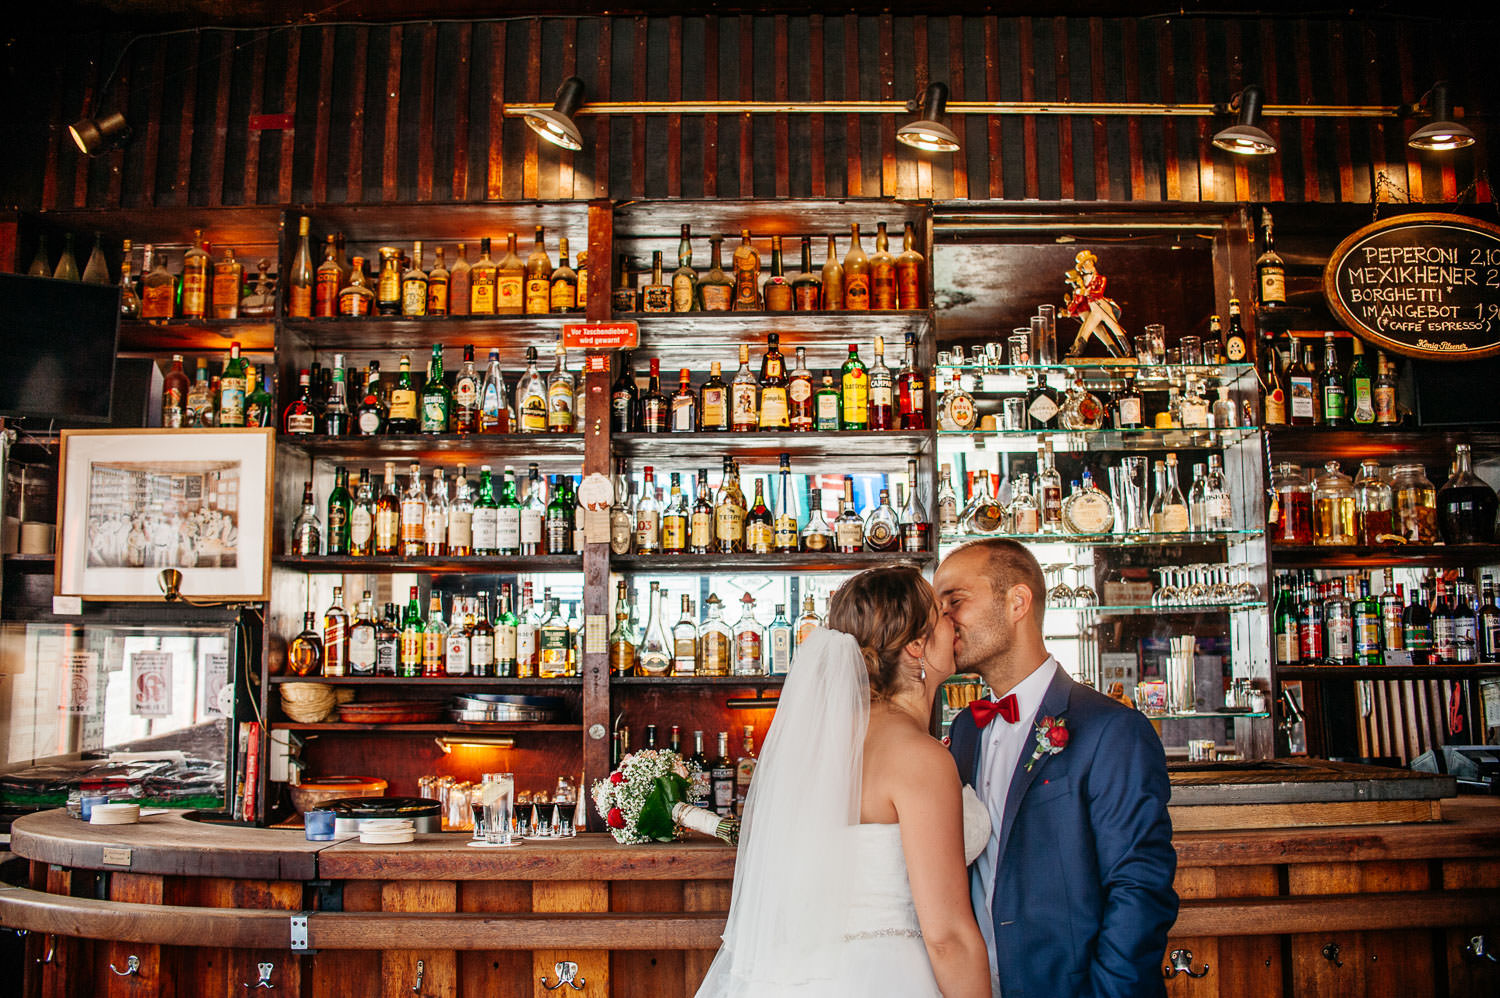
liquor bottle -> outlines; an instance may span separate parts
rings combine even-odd
[[[569,251],[567,237],[559,237],[559,264],[552,272],[550,279],[549,298],[549,310],[554,313],[570,313],[580,311],[579,286],[578,272],[568,264]]]
[[[801,236],[801,260],[799,272],[793,276],[791,283],[794,308],[798,311],[815,311],[819,309],[821,301],[821,276],[812,269],[811,256],[811,236]]]
[[[790,455],[784,452],[779,455],[778,479],[779,483],[779,498],[773,521],[772,534],[772,549],[779,553],[789,553],[797,551],[799,546],[799,525],[792,499],[790,479]]]
[[[696,295],[699,276],[692,266],[692,254],[690,228],[689,224],[682,224],[678,250],[679,267],[674,271],[671,281],[671,299],[673,312],[683,313],[693,311],[696,305]]]
[[[489,675],[501,677],[516,677],[519,671],[519,619],[513,609],[513,594],[511,584],[503,583],[501,587],[500,603],[492,624],[482,612],[470,642],[471,660],[485,665]],[[481,605],[485,599],[485,594],[481,593]]]
[[[434,590],[430,595],[428,616],[423,626],[421,664],[421,676],[425,678],[438,678],[444,674],[443,667],[447,628],[442,616],[442,595]]]
[[[734,659],[734,634],[722,616],[722,602],[718,596],[711,593],[705,601],[706,620],[700,630],[700,647],[699,662],[701,675],[719,677],[730,675]]]
[[[611,433],[626,433],[637,432],[639,428],[639,408],[640,394],[635,378],[632,353],[627,349],[621,353],[617,376],[611,386],[610,407],[610,423]]]
[[[869,369],[867,378],[868,394],[868,428],[872,430],[890,430],[895,428],[895,381],[891,371],[884,363],[884,338],[876,335],[874,343],[874,359]]]
[[[1473,596],[1473,584],[1460,578],[1455,586],[1456,594],[1452,607],[1452,615],[1454,635],[1454,662],[1458,664],[1473,664],[1478,661],[1477,610]]]
[[[1042,532],[1047,533],[1058,533],[1062,531],[1062,481],[1060,473],[1056,467],[1051,443],[1040,436],[1037,443],[1037,496],[1040,509]],[[1184,500],[1184,514],[1188,510]],[[1188,529],[1185,522],[1183,528]]]
[[[1411,654],[1413,663],[1420,665],[1430,664],[1431,656],[1433,619],[1420,587],[1414,585],[1411,595],[1411,599],[1402,612],[1401,624],[1404,646]]]
[[[1048,376],[1045,372],[1039,372],[1034,377],[1028,389],[1026,400],[1026,409],[1028,416],[1028,428],[1036,430],[1048,430],[1060,428],[1058,418],[1061,411],[1059,396],[1050,386]]]
[[[618,283],[611,293],[611,308],[615,314],[634,312],[638,307],[638,295],[630,272],[628,255],[621,254],[618,259]]]
[[[384,433],[387,429],[388,411],[382,399],[379,362],[373,359],[369,364],[364,394],[355,413],[354,424],[357,435],[372,436]]]
[[[542,480],[535,461],[528,464],[527,490],[525,500],[520,506],[518,518],[520,545],[520,555],[535,555],[547,553],[544,546],[544,524],[548,505],[543,496]]]
[[[223,259],[212,263],[212,275],[209,288],[210,292],[209,314],[216,319],[234,319],[239,317],[244,271],[243,264],[236,259],[234,250],[225,248]]]
[[[1115,393],[1113,405],[1113,422],[1116,429],[1137,429],[1143,426],[1144,413],[1143,398],[1132,375],[1124,379],[1121,389]]]
[[[697,394],[691,384],[691,371],[685,367],[679,371],[679,384],[670,401],[670,417],[669,424],[672,431],[690,432],[697,429]]]
[[[384,609],[380,619],[376,621],[376,646],[375,675],[396,676],[399,670],[401,639],[401,617],[396,603],[389,603],[384,604]]]
[[[417,432],[421,424],[419,420],[420,409],[418,397],[410,370],[410,357],[404,354],[400,358],[396,385],[391,389],[386,427],[389,434],[407,434]]]
[[[723,460],[723,480],[716,497],[714,509],[715,533],[719,553],[739,553],[745,550],[745,523],[747,508],[738,477],[738,468],[733,458],[726,456]]]
[[[574,374],[567,366],[566,348],[560,335],[554,346],[554,367],[547,377],[547,431],[555,433],[572,433],[575,427],[574,412],[576,393],[576,382]]]
[[[1281,352],[1273,340],[1267,340],[1265,351],[1265,371],[1263,379],[1265,394],[1263,417],[1266,426],[1283,426],[1288,424],[1288,398],[1289,394],[1286,376],[1282,369]]]
[[[734,654],[732,673],[737,676],[751,676],[764,674],[763,661],[763,629],[755,615],[755,597],[747,592],[741,596],[742,612],[740,618],[731,628],[734,642]]]
[[[661,507],[656,498],[656,490],[653,467],[648,465],[644,468],[641,498],[636,504],[634,514],[634,543],[636,552],[640,554],[658,554],[661,548]]]
[[[162,412],[161,425],[165,428],[180,428],[186,424],[186,401],[191,385],[183,368],[183,356],[175,353],[172,357],[171,368],[163,378],[162,391]]]
[[[640,397],[640,431],[648,433],[663,433],[669,431],[671,412],[671,400],[661,391],[660,376],[660,363],[658,358],[652,358],[649,363],[649,369],[647,389]]]
[[[1224,354],[1230,363],[1241,363],[1245,361],[1249,353],[1246,335],[1242,325],[1239,299],[1231,298],[1229,305],[1229,325],[1224,340]]]
[[[166,252],[153,253],[152,244],[145,244],[144,249],[140,318],[149,321],[170,319],[175,315],[176,281],[166,268]]]
[[[746,516],[745,533],[745,548],[748,552],[756,554],[770,554],[774,549],[774,521],[770,510],[765,501],[763,485],[764,479],[756,477],[754,497]]]
[[[799,544],[801,550],[811,552],[826,552],[834,550],[835,541],[833,529],[822,510],[822,489],[810,488],[808,492],[808,518],[800,533]]]
[[[409,599],[401,625],[397,669],[397,674],[404,678],[415,678],[422,674],[424,627],[421,612],[418,586],[411,586]]]
[[[473,612],[467,600],[458,596],[453,596],[449,622],[444,637],[442,674],[449,677],[473,675],[473,667],[470,657],[470,635],[473,625]]]
[[[1394,361],[1390,360],[1383,351],[1377,351],[1377,373],[1372,388],[1372,404],[1374,412],[1374,424],[1379,427],[1393,427],[1399,424],[1400,418],[1397,408],[1396,377]]]
[[[793,625],[787,617],[785,604],[776,604],[773,620],[765,629],[764,655],[765,672],[769,675],[786,675],[789,671],[793,646]]]
[[[473,523],[474,501],[472,488],[466,476],[466,465],[459,464],[455,478],[453,499],[446,502],[443,513],[446,531],[444,553],[454,557],[464,557],[473,554]],[[436,480],[441,481],[441,469],[435,471]]]
[[[1299,660],[1297,625],[1294,600],[1289,577],[1279,578],[1273,609],[1274,652],[1276,665],[1280,667],[1288,667],[1296,665]]]
[[[298,226],[298,247],[294,255],[286,283],[287,315],[296,318],[307,318],[312,316],[315,277],[310,248],[310,217],[300,216]]]
[[[795,648],[800,646],[811,631],[821,625],[822,621],[816,612],[815,598],[811,595],[806,595],[803,600],[802,612],[794,623],[793,643]]]
[[[862,248],[858,223],[851,223],[851,244],[843,262],[843,280],[844,308],[850,310],[869,310],[871,306],[870,262]]]
[[[629,555],[632,551],[635,522],[633,505],[631,501],[635,486],[628,480],[626,459],[618,458],[613,485],[613,500],[609,513],[610,548],[612,554],[619,556]]]
[[[759,429],[768,431],[789,429],[789,416],[788,381],[786,374],[784,357],[779,348],[779,333],[768,333],[768,346],[762,358],[759,382]]]
[[[347,401],[344,361],[344,354],[336,354],[334,365],[330,370],[331,380],[321,419],[321,432],[332,437],[341,437],[349,434],[351,422]]]
[[[831,372],[825,372],[822,377],[822,383],[813,396],[814,410],[814,421],[813,428],[818,431],[836,431],[841,429],[843,402],[841,391],[834,384]]]
[[[451,274],[444,264],[444,249],[439,246],[434,249],[434,265],[427,275],[427,291],[426,314],[432,316],[447,316],[449,308]],[[416,265],[420,268],[420,259]]]
[[[308,481],[304,486],[304,491],[300,513],[294,522],[292,530],[292,553],[303,557],[320,555],[321,551],[321,527],[313,494],[312,482]]]
[[[859,516],[854,503],[852,476],[847,475],[843,477],[843,495],[840,507],[840,512],[833,524],[834,542],[834,550],[839,553],[856,553],[864,549],[864,522]]]
[[[493,278],[486,278],[492,286],[493,310],[495,314],[512,315],[530,312],[545,313],[550,305],[550,283],[544,288],[540,283],[533,287],[530,282],[534,280],[549,282],[551,267],[543,249],[541,261],[522,261],[517,252],[517,234],[511,231],[507,236],[507,251],[493,266]],[[482,240],[481,248],[483,260],[488,261],[488,240]],[[528,295],[536,295],[534,303],[535,309],[528,307]],[[473,280],[479,281],[478,265],[476,265]],[[541,236],[540,226],[537,235],[539,249]]]
[[[394,461],[385,463],[382,492],[376,502],[374,522],[374,553],[379,556],[389,556],[397,554],[400,549],[400,501],[397,487]]]
[[[905,336],[902,365],[895,377],[897,428],[904,430],[924,430],[928,428],[926,407],[927,389],[926,380],[916,366],[915,357],[915,335],[908,332]],[[872,398],[874,394],[874,375],[872,371]]]
[[[452,397],[445,381],[442,356],[443,348],[439,342],[432,346],[421,403],[420,431],[429,434],[443,434],[448,432]]]
[[[1435,581],[1436,588],[1434,603],[1432,609],[1432,641],[1430,657],[1433,664],[1452,664],[1458,662],[1457,640],[1458,624],[1456,609],[1456,594],[1451,602],[1447,595],[1444,578],[1440,572]]]
[[[664,621],[661,600],[660,583],[653,580],[650,584],[647,621],[637,654],[637,669],[641,676],[667,676],[672,674],[673,646]]]
[[[1331,585],[1330,595],[1324,600],[1325,662],[1330,665],[1346,666],[1355,664],[1354,627],[1352,605],[1344,582],[1336,581]]]
[[[1282,258],[1276,253],[1274,246],[1272,216],[1269,208],[1263,208],[1261,218],[1265,247],[1255,262],[1257,274],[1260,308],[1272,310],[1286,305],[1285,267]]]
[[[193,382],[189,386],[184,405],[184,425],[190,428],[212,426],[214,401],[204,358],[198,358]]]
[[[401,255],[397,247],[379,247],[379,269],[376,276],[375,287],[375,314],[382,316],[400,316],[402,304],[401,287],[402,271],[400,266]]]
[[[1082,473],[1082,482],[1064,501],[1062,508],[1063,531],[1074,534],[1108,534],[1113,530],[1116,518],[1113,504],[1108,496],[1095,485],[1090,469],[1085,468]]]
[[[502,551],[498,539],[499,505],[494,494],[491,468],[487,465],[481,465],[477,494],[473,500],[469,521],[471,550],[475,556],[492,556],[497,554],[514,552]]]
[[[822,309],[828,311],[846,309],[845,273],[837,253],[836,236],[829,233],[825,263],[821,271],[822,293]]]
[[[453,429],[460,434],[474,433],[479,429],[480,380],[474,361],[474,352],[472,344],[465,344],[463,363],[455,379],[451,402]]]
[[[1155,463],[1160,475],[1158,488],[1152,502],[1150,514],[1153,533],[1186,533],[1190,528],[1190,515],[1188,505],[1178,484],[1177,454],[1168,452],[1165,463],[1159,461]]]
[[[1346,403],[1350,411],[1349,418],[1356,426],[1367,427],[1375,424],[1374,391],[1374,372],[1363,343],[1359,337],[1352,337],[1353,357],[1347,374]]]
[[[899,519],[895,510],[890,504],[889,490],[881,489],[878,494],[879,498],[878,503],[867,515],[862,524],[864,550],[883,552],[897,551],[900,547],[901,540]]]
[[[1200,505],[1194,512],[1193,522],[1196,529],[1207,531],[1227,531],[1233,528],[1233,513],[1232,498],[1228,490],[1222,462],[1222,455],[1212,452],[1208,457],[1208,470],[1204,477]]]
[[[697,308],[704,311],[730,311],[733,305],[735,296],[735,281],[722,267],[722,248],[723,236],[713,234],[709,239],[711,247],[711,263],[709,271],[697,282],[695,300]]]
[[[762,305],[759,288],[760,282],[760,258],[752,243],[749,229],[742,229],[742,244],[735,249],[732,258],[734,297],[733,309],[737,311],[761,309]]]
[[[1401,650],[1405,648],[1401,619],[1405,603],[1402,585],[1393,583],[1393,570],[1389,567],[1385,571],[1385,586],[1380,598],[1381,627],[1382,633],[1381,642],[1383,651]]]
[[[1319,378],[1313,355],[1313,346],[1311,342],[1303,342],[1300,364],[1294,363],[1288,375],[1289,391],[1289,423],[1294,426],[1311,426],[1319,424],[1321,412],[1321,399],[1319,393]]]
[[[406,557],[421,557],[425,552],[425,542],[424,531],[427,499],[422,484],[419,464],[413,463],[410,467],[410,482],[401,495],[400,514],[401,554]]]
[[[518,413],[519,433],[542,433],[547,431],[548,421],[548,396],[546,383],[536,366],[537,352],[535,346],[527,346],[526,351],[526,365],[516,388]]]
[[[736,758],[735,793],[735,814],[743,814],[746,801],[757,763],[754,746],[754,725],[745,725],[743,729],[744,735],[741,754]]]
[[[321,318],[330,318],[339,315],[339,294],[345,283],[345,275],[338,261],[338,253],[334,235],[330,233],[326,238],[323,261],[318,265],[315,274],[314,305],[313,316]]]
[[[735,768],[729,752],[728,733],[720,731],[718,735],[718,753],[710,768],[710,802],[709,807],[722,817],[728,817],[734,815]]]
[[[348,517],[349,527],[348,555],[362,557],[374,554],[375,542],[375,520],[376,510],[374,488],[369,476],[369,469],[362,467],[351,503]]]
[[[1488,664],[1500,661],[1500,608],[1496,605],[1494,584],[1491,576],[1487,573],[1482,576],[1482,603],[1476,611],[1476,661]]]
[[[329,495],[327,503],[327,553],[331,556],[346,556],[351,554],[353,499],[348,488],[348,468],[340,467],[335,470],[335,484]]]
[[[1455,445],[1454,473],[1437,492],[1436,498],[1439,529],[1444,542],[1448,544],[1490,543],[1494,538],[1497,498],[1495,491],[1473,473],[1470,444],[1460,443]]]
[[[667,313],[672,311],[673,302],[671,286],[664,282],[662,256],[661,251],[654,251],[652,255],[652,275],[650,281],[640,290],[640,311],[648,313]]]
[[[535,228],[534,244],[533,249],[526,261],[525,272],[524,310],[526,314],[546,314],[550,309],[550,280],[554,269],[545,247],[544,227],[538,224]]]
[[[737,432],[747,432],[756,430],[759,425],[759,385],[749,366],[748,344],[741,344],[739,348],[739,367],[735,377],[730,385],[730,419],[731,429]]]
[[[841,370],[841,406],[842,412],[840,428],[846,430],[865,430],[870,428],[870,379],[865,367],[858,356],[857,345],[850,343],[848,356]]]
[[[939,533],[944,535],[954,533],[958,524],[958,507],[957,496],[953,486],[951,465],[945,462],[940,469],[940,482],[937,497],[937,516]]]
[[[467,259],[467,243],[458,242],[454,264],[449,273],[447,293],[449,315],[464,316],[470,315],[472,288],[472,269]]]
[[[904,310],[922,309],[924,298],[923,294],[925,258],[915,247],[914,223],[908,220],[905,224],[903,239],[903,251],[896,257],[895,265],[898,299],[898,307]]]
[[[680,482],[680,475],[674,471],[670,477],[669,500],[660,515],[660,552],[664,554],[680,554],[687,551],[690,515],[689,507]]]
[[[447,539],[449,506],[448,493],[443,471],[440,467],[434,469],[432,483],[428,494],[423,526],[424,554],[429,557],[439,557],[449,554]]]
[[[338,292],[337,303],[337,315],[344,317],[362,317],[371,315],[375,309],[375,292],[370,286],[365,270],[365,257],[355,256],[352,261],[352,267],[348,284]]]
[[[804,432],[813,430],[815,425],[814,388],[811,371],[807,368],[805,347],[798,346],[795,352],[795,366],[788,376],[787,387],[788,427],[795,432]]]
[[[723,380],[720,361],[712,361],[709,378],[700,386],[698,406],[699,420],[699,429],[705,431],[727,431],[730,427],[730,417],[731,407],[728,387]],[[748,347],[744,347],[747,353],[748,360]]]
[[[706,755],[704,747],[704,731],[694,730],[694,752],[688,760],[691,764],[692,779],[690,784],[689,799],[706,807],[711,807],[711,793],[710,762]]]
[[[678,620],[671,628],[672,650],[672,674],[678,676],[691,676],[697,674],[698,630],[691,597],[685,594],[681,598],[681,612]],[[697,732],[699,754],[701,754],[701,732]]]
[[[469,315],[492,315],[499,311],[501,294],[499,286],[497,265],[491,258],[491,239],[483,236],[480,241],[479,257],[469,272],[470,293],[469,298]],[[514,268],[508,271],[506,290],[511,293],[505,297],[505,314],[518,314],[521,310],[521,289],[515,282]],[[508,254],[505,262],[509,263],[514,255],[514,234],[512,234],[512,252]],[[519,260],[515,259],[514,264],[519,268]]]
[[[353,623],[349,625],[347,647],[347,674],[357,676],[370,676],[376,673],[379,650],[379,628],[374,618],[372,597],[369,590],[365,590],[357,606]],[[339,602],[338,593],[336,589],[335,604]]]
[[[877,224],[876,251],[869,257],[870,291],[870,307],[874,310],[895,310],[898,306],[898,293],[896,267],[896,259],[890,254],[886,222],[880,220]]]
[[[349,616],[342,604],[343,593],[342,587],[334,586],[331,606],[324,612],[322,625],[323,675],[333,677],[344,676],[349,673]]]
[[[511,466],[505,466],[500,477],[497,497],[492,489],[488,515],[494,519],[494,545],[490,552],[506,556],[520,554],[522,549],[522,506],[519,496],[520,484],[518,475]],[[537,543],[540,544],[541,528],[540,519],[531,525],[537,533]],[[536,517],[535,510],[528,519]],[[480,504],[476,501],[476,515]]]
[[[265,428],[275,425],[274,399],[268,388],[268,383],[263,373],[259,372],[255,366],[247,364],[246,380],[245,425],[249,427]]]
[[[413,245],[413,254],[409,266],[403,273],[401,279],[401,315],[411,317],[418,317],[427,315],[428,277],[422,266],[423,261],[422,242],[416,241]]]
[[[304,615],[304,630],[292,639],[288,646],[288,667],[292,674],[300,677],[315,676],[322,674],[323,658],[322,641],[318,636],[315,626],[315,612],[307,611]]]
[[[1380,665],[1382,661],[1382,633],[1380,603],[1370,594],[1370,584],[1368,578],[1361,578],[1359,582],[1359,596],[1352,606],[1353,640],[1354,663],[1362,665]]]
[[[498,350],[492,348],[489,353],[486,371],[479,390],[478,409],[479,431],[483,433],[511,433],[515,422],[508,396],[505,379],[500,367]]]
[[[1308,666],[1324,664],[1324,622],[1323,618],[1324,604],[1322,599],[1314,593],[1311,584],[1303,586],[1307,591],[1300,603],[1298,617],[1298,646],[1299,664]]]
[[[784,312],[793,310],[794,299],[792,287],[784,272],[781,236],[775,234],[772,238],[772,255],[771,272],[760,289],[766,311]]]
[[[44,277],[51,277],[53,272],[47,247],[46,234],[40,234],[38,238],[38,246],[37,251],[27,271],[27,276]],[[149,258],[145,268],[149,270]]]
[[[124,320],[133,320],[140,317],[141,303],[135,288],[131,255],[131,241],[127,239],[122,241],[122,254],[120,272],[120,317]],[[45,256],[45,245],[44,241],[39,251]]]
[[[547,551],[556,554],[570,553],[574,551],[575,506],[570,476],[556,475],[549,479],[549,491],[550,497],[545,513],[544,527]]]
[[[1335,334],[1331,331],[1324,334],[1324,360],[1319,379],[1321,410],[1321,423],[1332,428],[1343,427],[1348,421],[1348,389],[1338,358]]]

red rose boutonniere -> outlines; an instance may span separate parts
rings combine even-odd
[[[1046,756],[1058,754],[1066,747],[1071,734],[1065,725],[1065,719],[1050,716],[1046,716],[1037,721],[1035,727],[1036,739],[1032,754],[1024,769],[1029,772],[1034,764]]]

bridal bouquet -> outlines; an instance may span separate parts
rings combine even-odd
[[[622,844],[671,841],[679,837],[681,828],[689,828],[734,844],[737,840],[738,822],[732,818],[724,818],[691,802],[690,786],[696,764],[684,760],[678,752],[648,749],[625,755],[618,766],[607,778],[594,782],[592,789],[593,800],[615,840]]]

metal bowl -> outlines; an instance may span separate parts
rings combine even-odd
[[[456,722],[467,723],[527,722],[533,723],[554,721],[558,714],[554,710],[511,704],[486,704],[479,706],[458,706],[450,709],[448,713],[450,718]]]

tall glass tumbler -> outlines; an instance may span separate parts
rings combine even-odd
[[[1120,459],[1120,491],[1118,499],[1123,512],[1126,532],[1132,534],[1149,533],[1149,511],[1147,485],[1148,458],[1141,456],[1127,456]]]
[[[1039,305],[1037,317],[1042,321],[1042,337],[1047,346],[1050,363],[1058,363],[1060,359],[1056,331],[1056,310],[1054,306],[1049,304]]]
[[[489,773],[484,776],[482,796],[484,810],[485,842],[496,845],[510,845],[512,840],[511,828],[514,788],[514,779],[512,773]]]

